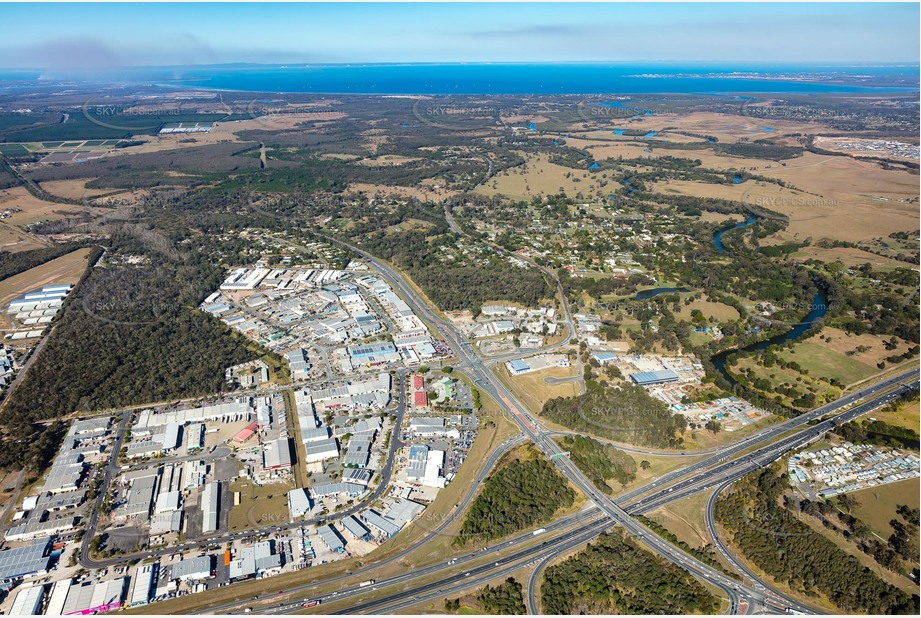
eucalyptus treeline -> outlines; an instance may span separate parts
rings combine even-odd
[[[716,518],[745,557],[774,579],[800,593],[810,596],[823,595],[844,612],[876,614],[919,614],[919,597],[908,593],[886,582],[852,556],[798,518],[784,505],[788,500],[785,494],[789,488],[785,475],[778,473],[773,467],[746,476],[721,495],[716,506]]]
[[[582,551],[558,564],[551,565],[545,571],[540,590],[543,613],[553,615],[603,614],[715,614],[719,607],[719,600],[689,573],[643,549],[636,541],[618,530],[601,536]]]
[[[687,428],[687,419],[682,415],[673,413],[665,403],[650,396],[642,387],[628,383],[621,384],[614,388],[608,388],[604,384],[591,380],[586,383],[586,392],[577,396],[551,399],[544,404],[541,416],[569,428],[616,441],[658,448],[680,448],[684,442],[683,435]]]
[[[536,451],[530,450],[524,459],[516,459],[487,478],[480,492],[466,514],[460,531],[453,541],[455,545],[500,538],[539,524],[548,522],[559,509],[571,506],[575,499],[575,492],[549,462]]]

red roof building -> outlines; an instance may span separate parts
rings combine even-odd
[[[420,375],[413,375],[413,388],[416,390],[420,390],[424,388],[424,377]]]
[[[414,393],[414,406],[418,408],[421,407],[428,407],[428,399],[426,391],[418,391]]]
[[[257,422],[252,422],[241,430],[232,440],[233,442],[238,444],[242,444],[246,441],[253,436],[257,428]]]

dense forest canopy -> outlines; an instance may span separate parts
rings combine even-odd
[[[715,614],[719,606],[717,598],[688,573],[642,548],[620,530],[601,536],[580,553],[546,569],[540,591],[543,612],[553,615],[568,614]]]
[[[454,544],[461,545],[468,542],[500,538],[535,525],[548,522],[558,510],[572,505],[575,499],[575,492],[546,459],[534,452],[526,459],[514,461],[487,478],[479,494],[469,508]]]

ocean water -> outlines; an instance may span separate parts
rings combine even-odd
[[[910,76],[917,81],[918,66],[835,67],[798,65],[744,65],[579,63],[575,64],[372,64],[291,66],[271,65],[238,65],[138,68],[100,72],[82,78],[91,81],[153,83],[167,84],[176,87],[258,92],[389,94],[561,94],[664,93],[687,94],[791,93],[847,93],[917,91],[917,88],[873,87],[833,83],[810,83],[793,80],[735,77],[739,72],[764,74],[786,72],[863,75],[874,75],[879,77]],[[25,80],[82,79],[79,75],[58,75],[36,70],[2,70],[0,74],[0,87]]]

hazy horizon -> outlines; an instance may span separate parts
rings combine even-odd
[[[134,67],[200,66],[235,64],[376,64],[664,62],[793,63],[840,65],[919,63],[918,3],[496,3],[480,4],[458,3],[323,3],[55,4],[52,10],[40,3],[0,4],[0,13],[7,31],[0,46],[0,66],[9,69],[82,70]]]

